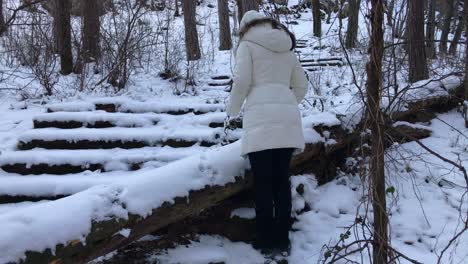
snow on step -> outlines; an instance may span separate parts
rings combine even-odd
[[[228,75],[218,75],[216,76],[212,76],[211,79],[214,80],[230,80],[232,77]]]
[[[219,76],[215,76],[211,77],[211,80],[208,80],[208,85],[211,86],[227,86],[231,85],[232,81],[232,78],[229,76],[225,75],[221,75]]]
[[[149,146],[161,146],[184,147],[192,146],[198,144],[202,146],[213,146],[222,142],[223,129],[219,128],[215,129],[204,126],[180,126],[172,127],[130,128],[117,128],[96,129],[80,128],[69,130],[65,130],[52,128],[36,129],[26,132],[19,137],[18,149],[25,150],[36,148],[59,149],[96,149],[123,148],[127,149],[132,148],[139,148]],[[238,139],[238,136],[229,139],[232,140]]]
[[[319,58],[308,57],[300,59],[300,62],[303,63],[321,62],[339,62],[343,63],[343,59],[340,57],[335,57]]]
[[[34,174],[65,174],[76,173],[88,170],[94,171],[99,170],[107,172],[120,170],[123,171],[139,169],[146,166],[159,167],[173,161],[181,159],[200,152],[207,148],[196,146],[185,148],[157,147],[148,147],[137,149],[83,150],[48,150],[40,149],[24,151],[11,151],[2,153],[0,157],[0,167],[5,171],[9,173],[15,173],[23,175]]]
[[[51,104],[47,105],[47,112],[60,112],[58,111],[70,112],[91,111],[96,110],[95,104],[91,102],[66,102],[68,103],[63,103]]]
[[[23,202],[7,204],[1,204],[0,207],[0,215],[3,214],[7,213],[14,210],[22,208],[26,208],[32,206],[46,202],[48,201],[39,201],[37,202]]]
[[[201,115],[195,115],[191,113],[184,115],[175,116],[166,114],[144,113],[140,114],[118,113],[113,113],[103,112],[59,112],[44,114],[37,116],[33,119],[34,128],[44,128],[53,127],[67,129],[86,127],[91,128],[129,127],[148,127],[156,125],[162,125],[176,122],[177,123],[181,123],[186,125],[191,124],[207,125],[213,128],[222,126],[226,115],[224,112],[218,112],[208,113]]]
[[[176,115],[189,113],[193,113],[197,115],[212,112],[223,112],[225,108],[225,104],[207,104],[201,103],[195,104],[193,103],[189,105],[185,104],[167,104],[159,103],[154,105],[146,103],[138,102],[129,102],[119,105],[118,110],[122,112],[141,113],[146,113],[150,112],[159,113],[166,113]]]
[[[157,123],[160,119],[154,114],[134,114],[118,113],[96,112],[53,112],[55,113],[43,114],[33,118],[34,128],[58,127],[59,128],[75,128],[84,127],[95,128],[118,127],[144,127],[151,126]]]
[[[322,67],[336,66],[340,67],[344,65],[343,64],[341,61],[322,61],[320,62],[310,62],[302,63],[302,66],[305,67],[315,67],[313,66]]]
[[[213,104],[197,103],[173,102],[169,103],[161,101],[151,101],[143,102],[131,100],[127,98],[103,98],[88,102],[73,102],[48,105],[48,112],[74,112],[87,111],[100,110],[108,112],[142,113],[166,113],[174,115],[178,115],[190,113],[201,114],[212,112],[222,112],[225,108],[225,104]]]
[[[0,174],[0,204],[29,201],[52,200],[59,199],[87,189],[94,186],[105,184],[111,184],[126,177],[132,177],[132,174],[137,172],[127,172],[124,174],[120,172],[105,173],[83,172],[83,173],[65,176],[45,175],[31,177],[17,176],[4,176]]]

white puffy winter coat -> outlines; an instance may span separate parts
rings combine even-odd
[[[269,23],[254,26],[241,39],[236,55],[236,64],[234,76],[234,82],[227,110],[228,116],[233,117],[238,115],[245,100],[243,120],[242,148],[241,152],[243,156],[249,153],[268,149],[285,148],[295,148],[296,152],[304,150],[305,143],[300,113],[298,105],[303,99],[307,91],[308,83],[305,73],[293,51],[290,51],[292,44],[291,38],[285,31],[278,29],[273,29]]]

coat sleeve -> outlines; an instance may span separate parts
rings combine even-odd
[[[238,115],[245,100],[250,90],[252,79],[252,59],[249,48],[246,43],[243,42],[242,41],[237,50],[236,57],[236,64],[234,74],[233,87],[231,91],[230,96],[229,103],[226,110],[228,116],[233,117]]]
[[[308,80],[306,74],[299,61],[295,56],[295,64],[294,68],[292,72],[290,84],[292,91],[294,94],[296,98],[298,103],[300,103],[304,98],[307,92],[308,88]]]

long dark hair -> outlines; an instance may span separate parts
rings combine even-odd
[[[246,24],[239,32],[239,35],[240,41],[250,29],[256,26],[264,24],[270,24],[274,30],[275,29],[284,30],[290,37],[291,38],[292,46],[290,49],[291,51],[295,49],[296,47],[296,38],[294,34],[284,25],[282,24],[278,21],[268,17],[264,17],[266,18],[256,19]]]

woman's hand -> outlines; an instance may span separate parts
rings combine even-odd
[[[224,126],[225,130],[234,130],[242,127],[242,119],[243,118],[239,117],[232,118],[228,116],[224,121]]]

